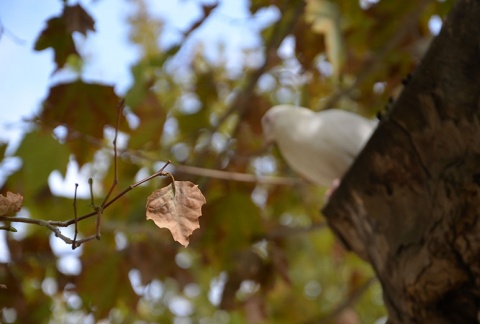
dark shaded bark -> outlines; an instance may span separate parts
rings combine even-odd
[[[332,229],[347,247],[372,264],[383,287],[385,301],[391,323],[477,323],[480,300],[480,45],[480,1],[460,0],[454,6],[441,31],[386,119],[382,121],[372,138],[345,177],[342,184],[323,211]]]

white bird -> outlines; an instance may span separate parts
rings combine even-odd
[[[262,118],[262,127],[266,143],[275,142],[287,163],[294,171],[315,184],[328,187],[333,183],[334,187],[338,186],[339,181],[351,165],[370,137],[377,124],[377,120],[370,120],[356,114],[341,109],[332,109],[316,112],[306,108],[289,105],[279,105],[271,108]]]

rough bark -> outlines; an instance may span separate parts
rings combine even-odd
[[[331,227],[346,246],[372,264],[382,285],[390,323],[477,323],[480,299],[480,44],[480,0],[459,0],[450,13],[442,29],[386,119],[381,122],[377,130],[323,211]]]

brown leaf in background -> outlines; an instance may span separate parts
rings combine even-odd
[[[70,33],[79,32],[85,36],[89,30],[91,31],[95,31],[93,18],[83,9],[83,7],[78,4],[74,6],[66,6],[62,16],[65,21],[67,29]]]
[[[173,183],[161,189],[154,191],[147,199],[147,209],[146,216],[147,220],[152,219],[158,227],[169,229],[174,239],[187,248],[189,242],[188,238],[194,230],[200,227],[198,219],[201,215],[201,207],[206,203],[206,199],[196,185],[188,181],[174,181]]]
[[[68,56],[74,54],[79,56],[72,37],[72,34],[67,31],[65,20],[60,17],[55,17],[47,20],[47,25],[36,40],[34,48],[37,52],[51,47],[53,49],[55,56],[54,60],[58,68],[62,68],[66,63]]]
[[[94,31],[94,19],[78,4],[74,6],[65,6],[62,15],[52,18],[47,21],[47,25],[42,31],[36,40],[34,49],[38,52],[51,47],[55,54],[55,61],[58,69],[62,68],[66,63],[69,55],[79,55],[76,48],[72,35],[73,32],[79,32],[85,36],[88,30]]]
[[[21,209],[23,200],[23,196],[19,194],[16,194],[11,192],[7,192],[6,196],[2,195],[0,195],[0,216],[11,216],[18,212]]]
[[[98,140],[102,140],[104,135],[104,130],[107,125],[114,127],[117,119],[117,107],[119,99],[116,94],[113,86],[97,83],[87,83],[80,80],[67,83],[61,83],[51,87],[47,97],[43,103],[43,110],[40,115],[40,120],[49,127],[55,127],[59,125],[67,126],[67,144],[70,148],[80,166],[93,159],[96,148],[84,137],[89,137]],[[128,129],[122,122],[118,131],[124,131]]]

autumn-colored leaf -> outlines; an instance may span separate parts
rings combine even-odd
[[[189,243],[189,237],[195,229],[199,228],[199,224],[198,219],[201,215],[201,208],[206,202],[205,197],[198,188],[198,186],[188,181],[175,181],[168,186],[153,192],[147,199],[147,209],[146,216],[147,220],[152,219],[159,228],[168,228],[172,234],[174,240],[187,247]]]
[[[68,32],[65,20],[60,17],[54,17],[47,21],[47,26],[41,33],[36,42],[34,48],[37,51],[41,51],[50,47],[54,50],[55,58],[55,62],[59,68],[63,67],[67,60],[68,56],[72,54],[79,55],[76,49],[71,33]]]
[[[168,279],[175,279],[181,288],[185,287],[188,284],[194,282],[194,276],[188,270],[178,266],[174,261],[179,248],[172,243],[170,238],[156,235],[158,236],[153,237],[149,236],[144,239],[132,241],[121,255],[126,258],[131,267],[140,271],[142,284],[147,285],[153,280],[158,279],[163,280]],[[162,263],[161,267],[157,266]]]
[[[93,18],[78,4],[74,6],[66,6],[62,15],[62,16],[65,21],[67,29],[70,33],[79,32],[85,36],[88,30],[95,31]]]
[[[23,200],[23,196],[19,194],[16,194],[11,192],[7,192],[6,196],[0,194],[0,216],[11,216],[18,212],[21,209]]]
[[[179,131],[183,133],[193,133],[201,129],[206,128],[210,126],[210,122],[209,117],[210,119],[209,110],[202,108],[197,112],[190,114],[183,113],[183,112],[175,114],[176,120],[177,118]]]
[[[67,127],[67,142],[80,166],[92,158],[96,148],[82,138],[82,136],[102,140],[105,125],[116,126],[118,98],[112,86],[92,83],[86,83],[79,80],[74,82],[61,84],[52,87],[43,105],[43,109],[40,118],[46,125],[53,126],[63,125]],[[126,129],[121,125],[120,130]]]
[[[113,87],[101,84],[91,83],[86,83],[79,80],[71,83],[65,83],[56,85],[51,88],[47,98],[44,102],[44,109],[40,116],[41,120],[53,124],[53,126],[61,125],[65,125],[69,128],[79,131],[86,135],[92,136],[99,139],[103,138],[103,129],[105,125],[110,125],[115,126],[116,122],[118,98]]]
[[[16,190],[22,192],[25,196],[36,195],[41,191],[48,187],[48,178],[53,170],[58,170],[62,175],[66,175],[67,165],[69,161],[70,153],[67,147],[58,142],[49,132],[44,132],[35,130],[26,134],[14,155],[20,157],[24,163],[19,171],[20,178],[16,181],[16,185],[22,185],[19,187],[15,186]]]
[[[93,249],[86,250],[82,258],[82,271],[76,280],[78,285],[77,292],[86,303],[96,306],[93,315],[97,318],[105,318],[118,301],[120,299],[125,302],[124,307],[126,306],[128,311],[133,313],[139,298],[134,292],[132,286],[129,282],[128,273],[130,269],[126,259],[119,253],[111,253],[108,247],[104,245]]]
[[[65,6],[61,16],[51,18],[47,21],[47,25],[38,38],[35,44],[34,49],[37,51],[41,51],[50,47],[54,50],[55,58],[55,62],[58,68],[62,68],[65,64],[69,56],[73,54],[79,55],[76,48],[72,35],[73,32],[79,32],[85,35],[88,30],[94,31],[94,21],[90,15],[78,4],[74,6]]]
[[[216,199],[210,199],[209,204],[205,209],[205,214],[210,216],[203,220],[201,240],[203,253],[208,256],[211,264],[232,264],[231,258],[233,254],[240,250],[248,249],[255,238],[264,235],[265,227],[261,219],[261,210],[251,201],[249,192],[245,190],[228,190],[223,186],[223,190]],[[217,242],[212,245],[207,242]]]

